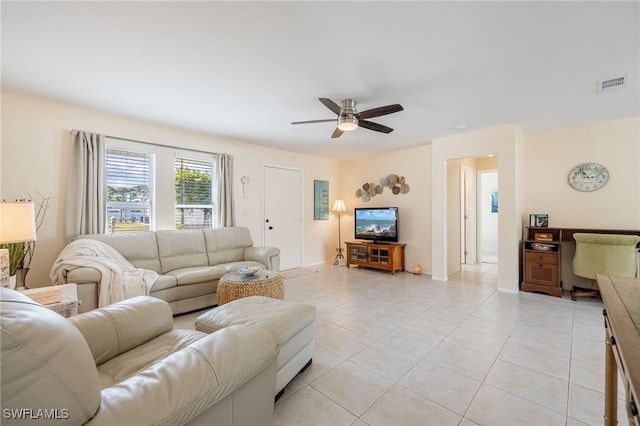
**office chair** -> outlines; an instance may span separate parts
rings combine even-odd
[[[572,263],[574,274],[583,277],[595,280],[596,274],[600,274],[624,277],[635,277],[638,269],[637,260],[637,245],[640,241],[640,236],[632,235],[605,234],[574,233],[573,236],[576,242],[576,248]],[[574,287],[570,292],[572,300],[586,296],[598,297],[601,293],[595,288]]]

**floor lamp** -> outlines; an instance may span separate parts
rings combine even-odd
[[[337,199],[334,203],[332,211],[338,214],[339,228],[339,246],[337,249],[337,254],[334,260],[333,265],[339,265],[341,260],[345,260],[344,256],[342,252],[341,233],[341,229],[340,224],[341,214],[347,211],[343,200]]]

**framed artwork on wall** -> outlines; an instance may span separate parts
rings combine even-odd
[[[496,190],[492,190],[491,193],[491,212],[494,213],[498,213],[498,191]]]
[[[314,220],[328,220],[329,216],[329,182],[320,180],[314,180]]]

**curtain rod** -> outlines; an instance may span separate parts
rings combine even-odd
[[[178,147],[169,145],[150,142],[119,137],[116,136],[104,135],[106,139],[107,138],[126,141],[144,144],[161,147],[173,149],[177,149],[187,151],[207,154],[211,154],[215,155],[215,152],[186,148]]]
[[[106,138],[114,139],[119,140],[138,143],[154,146],[163,147],[165,148],[176,149],[193,152],[216,155],[217,153],[209,151],[199,150],[195,149],[178,147],[169,145],[150,142],[121,137],[108,135],[102,135]],[[69,132],[71,133],[74,131],[72,130]]]

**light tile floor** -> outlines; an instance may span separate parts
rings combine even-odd
[[[286,299],[315,305],[318,310],[315,354],[312,365],[290,383],[275,407],[273,425],[395,425],[602,425],[604,406],[604,335],[601,300],[584,298],[574,302],[566,295],[562,299],[535,293],[506,294],[496,291],[497,269],[495,265],[483,264],[464,268],[445,283],[430,280],[428,276],[398,273],[394,276],[382,271],[326,265],[285,272]],[[176,327],[192,328],[197,312],[176,317]],[[625,419],[623,405],[619,403],[619,419]]]

